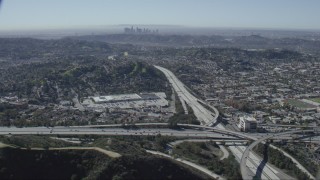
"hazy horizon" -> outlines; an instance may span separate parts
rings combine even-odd
[[[65,29],[84,28],[92,28],[100,26],[136,25],[155,26],[163,25],[170,26],[179,26],[193,28],[260,29],[289,30],[320,30],[320,24],[318,18],[320,15],[318,8],[320,5],[320,1],[314,0],[309,0],[308,2],[297,0],[284,0],[280,1],[274,0],[265,1],[247,0],[238,1],[236,0],[226,0],[222,1],[214,0],[187,0],[183,1],[173,0],[164,0],[160,1],[152,0],[141,0],[137,1],[123,0],[99,0],[92,2],[81,0],[71,0],[67,1],[59,0],[54,1],[44,0],[31,0],[27,1],[19,0],[3,0],[0,11],[0,31]]]
[[[320,35],[320,30],[290,29],[251,28],[233,28],[221,27],[217,28],[207,27],[193,27],[189,26],[169,25],[149,25],[123,24],[121,25],[111,25],[99,26],[66,28],[48,29],[33,29],[25,30],[27,29],[7,30],[0,30],[0,37],[14,37],[12,38],[21,37],[27,37],[45,39],[54,39],[72,36],[95,35],[122,34],[124,33],[124,28],[134,26],[132,27],[147,28],[153,30],[159,30],[159,35],[203,35],[208,36],[215,35],[227,37],[238,36],[244,36],[257,35],[265,37],[274,38],[296,37],[307,38],[312,38]]]

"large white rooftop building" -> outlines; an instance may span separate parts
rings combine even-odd
[[[149,93],[131,94],[127,94],[111,95],[103,96],[89,97],[82,102],[82,105],[88,109],[101,110],[108,108],[118,108],[122,109],[139,108],[153,106],[162,107],[167,106],[169,105],[167,99],[166,101],[166,97],[165,93],[161,92],[156,92],[158,93]]]
[[[104,103],[114,102],[129,101],[142,100],[142,97],[137,94],[122,94],[118,95],[113,95],[103,96],[91,97],[91,98],[94,102],[95,103],[99,104]]]

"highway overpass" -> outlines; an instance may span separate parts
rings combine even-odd
[[[209,110],[203,107],[199,102],[203,102],[203,101],[194,97],[191,93],[187,91],[184,84],[176,78],[174,74],[169,70],[159,66],[154,66],[158,69],[163,72],[180,98],[184,100],[192,109],[195,115],[202,125],[211,125],[216,124],[217,120],[217,113],[213,113]],[[258,171],[262,171],[263,176],[260,178],[265,179],[280,179],[276,169],[270,166],[266,169],[259,169],[259,164],[252,163],[251,171],[254,173]],[[215,128],[211,130],[215,132],[228,133],[241,137],[257,141],[258,139],[257,137],[253,137],[252,135],[226,130],[224,126],[218,123]],[[238,158],[239,162],[242,155],[243,151],[237,147],[230,147],[230,149],[235,156],[238,156],[240,153],[240,158]],[[261,161],[261,158],[252,153],[248,153],[247,156],[251,158],[256,160]],[[285,173],[280,173],[283,174]]]
[[[249,157],[250,151],[258,144],[271,138],[279,137],[279,136],[298,133],[303,133],[314,132],[314,130],[294,130],[296,131],[291,131],[274,134],[269,135],[261,138],[255,141],[247,147],[243,153],[240,164],[242,179],[253,179],[253,177],[249,176],[248,170],[248,165],[247,163],[249,159],[249,162],[251,157]],[[300,165],[301,166],[300,169],[304,169],[304,172],[308,174],[311,179],[315,179],[305,168]],[[299,165],[298,166],[299,168]]]

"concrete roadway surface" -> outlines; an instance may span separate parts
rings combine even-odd
[[[216,118],[215,114],[214,114],[205,108],[198,102],[199,100],[187,91],[183,83],[178,80],[172,72],[167,69],[164,68],[159,66],[154,66],[158,69],[163,72],[173,87],[180,97],[182,97],[186,102],[193,110],[195,115],[200,122],[204,125],[211,125],[216,123],[217,119],[212,118],[214,117]],[[274,179],[279,179],[277,175],[274,173],[276,170],[271,168],[272,170],[273,171],[269,171],[262,169],[261,171],[266,174],[267,174],[268,177],[272,177]],[[254,153],[248,153],[248,156],[252,159],[257,159],[261,161],[261,159],[253,154]],[[259,164],[254,164],[252,170],[254,172],[258,172],[257,169],[259,168]],[[217,128],[225,131],[226,130],[224,126],[220,124],[219,124],[215,127]],[[238,151],[236,147],[230,147],[231,152],[236,153],[234,152]],[[250,139],[257,140],[255,137],[251,137],[250,135],[245,135]]]
[[[160,134],[166,136],[188,137],[209,138],[213,141],[222,141],[247,142],[247,136],[239,136],[238,133],[242,133],[240,131],[235,134],[229,134],[223,131],[210,130],[213,127],[207,127],[210,129],[182,129],[178,130],[166,128],[154,128],[142,127],[135,129],[128,129],[120,127],[103,127],[71,126],[57,126],[55,127],[25,127],[21,128],[15,127],[0,127],[0,135],[17,134],[15,135],[30,134],[39,134],[48,135],[52,134],[79,135],[83,134],[110,135],[155,135]],[[292,140],[292,136],[289,134],[281,134],[283,135],[273,136],[269,139],[282,140]],[[313,142],[320,141],[320,136],[309,138],[310,137],[304,138],[300,137],[297,141],[308,142]],[[252,135],[252,139],[255,140],[263,138],[271,134],[262,134],[256,133]],[[296,138],[300,136],[294,137]]]
[[[56,127],[52,128],[42,127],[25,128],[5,127],[0,127],[0,134],[4,135],[9,134],[58,134],[73,135],[86,134],[109,135],[155,135],[159,134],[163,135],[183,137],[202,137],[222,139],[234,139],[238,140],[242,138],[256,140],[261,138],[255,137],[250,134],[231,131],[226,129],[220,123],[216,127],[212,127],[206,126],[206,129],[214,132],[194,130],[188,129],[183,131],[179,131],[170,129],[143,129],[131,130],[120,128],[107,128],[103,129],[99,128],[81,127]],[[166,69],[158,66],[155,66],[164,73],[171,83],[175,90],[186,102],[193,110],[196,116],[202,123],[208,125],[216,122],[215,114],[211,112],[202,106],[194,96],[188,92],[184,86],[173,74],[173,73]],[[273,172],[277,171],[271,167],[270,172],[263,169],[262,172],[273,179],[277,179],[278,176]],[[242,154],[236,147],[229,146],[230,149],[236,157],[236,151]],[[250,152],[248,155],[251,159],[255,159],[261,161],[261,159]],[[251,170],[256,173],[259,165],[253,165]],[[204,128],[204,126],[189,125],[190,127],[199,128]]]
[[[250,139],[255,141],[256,140],[262,138],[271,134],[272,133],[246,133],[223,129],[224,127],[218,129],[218,128],[214,127],[198,125],[186,124],[182,124],[178,123],[178,125],[182,128],[200,130],[204,131],[205,130],[211,132],[222,134],[224,134],[237,137],[240,139]],[[287,135],[283,135],[272,138],[275,140],[289,140],[292,142],[300,142],[298,141],[306,142],[319,143],[320,145],[320,136],[307,137],[302,135],[295,135],[293,136],[289,134]],[[74,126],[70,126],[68,127],[77,128],[121,128],[126,127],[122,124],[110,124],[108,125],[92,125]],[[146,128],[150,127],[159,126],[167,129],[168,123],[137,123],[133,125],[140,128],[148,129]]]
[[[269,135],[270,136],[266,136],[255,141],[246,148],[241,158],[240,164],[240,168],[243,180],[244,179],[251,179],[253,178],[249,171],[250,170],[252,171],[250,164],[248,164],[249,162],[253,160],[254,162],[256,158],[251,158],[254,157],[249,155],[254,154],[251,152],[254,147],[258,144],[263,142],[264,141],[273,137],[275,137],[283,135],[298,133],[307,132],[315,132],[312,130],[297,130],[293,131],[285,132]],[[262,169],[258,169],[257,173],[258,172],[260,171],[261,175],[263,175],[265,171],[267,175],[268,173],[269,178],[267,176],[267,179],[274,179],[276,177],[271,176],[273,171],[271,167],[272,172],[266,172],[267,169],[265,167]],[[313,177],[300,163],[296,165],[299,168],[303,171],[308,174],[311,179],[315,179],[314,175]],[[290,156],[290,157],[294,159],[294,158]],[[261,177],[263,180],[262,176]]]
[[[223,156],[219,159],[221,160],[225,159],[229,157],[229,152],[226,148],[225,146],[221,145],[221,143],[217,143],[219,147],[223,153]]]
[[[171,159],[172,159],[179,162],[187,165],[199,170],[200,171],[208,175],[214,179],[224,180],[226,178],[223,178],[223,177],[216,174],[204,167],[197,164],[193,163],[189,161],[184,160],[179,158],[175,158],[171,156],[170,155],[155,151],[147,150],[146,151],[146,152],[156,155],[157,155]]]
[[[159,66],[155,66],[155,68],[156,68],[163,72],[171,84],[178,95],[182,99],[191,107],[195,115],[200,122],[204,125],[214,123],[217,121],[215,114],[211,112],[205,108],[199,103],[197,98],[195,97],[186,89],[184,84],[170,71],[164,68]]]
[[[262,167],[261,168],[262,160],[259,156],[252,152],[250,152],[251,157],[246,163],[247,168],[249,169],[248,173],[250,174],[251,178],[248,179],[252,179],[253,176],[257,175],[260,177],[257,179],[294,179],[272,165],[267,163]],[[243,153],[245,151],[246,147],[241,144],[237,143],[229,144],[231,143],[226,143],[229,147],[233,147],[235,148],[230,148],[233,154],[235,154],[235,158],[240,161]]]
[[[223,140],[234,140],[238,142],[239,138],[234,136],[223,134],[215,133],[208,131],[202,131],[191,129],[180,130],[168,129],[137,129],[112,128],[100,128],[72,127],[58,126],[56,127],[26,127],[22,128],[12,127],[0,127],[0,135],[6,135],[10,134],[14,135],[31,134],[38,134],[49,135],[53,134],[68,135],[86,135],[84,134],[91,135],[134,135],[145,136],[156,135],[160,134],[163,136],[189,137],[207,138],[211,138]]]
[[[166,136],[186,137],[195,138],[213,138],[209,140],[216,141],[220,141],[236,143],[241,143],[239,147],[235,146],[229,146],[229,148],[239,162],[246,147],[242,145],[247,140],[236,137],[231,135],[223,134],[217,132],[213,132],[208,130],[190,129],[176,130],[165,128],[154,129],[148,128],[130,129],[126,129],[117,127],[105,128],[77,127],[73,127],[62,126],[58,127],[26,127],[22,128],[12,127],[0,127],[0,135],[17,134],[32,134],[55,135],[59,134],[62,135],[82,135],[86,134],[105,135],[126,135],[149,136],[154,136],[160,134]],[[268,164],[262,169],[258,168],[262,160],[258,156],[253,153],[248,153],[250,154],[244,156],[250,157],[248,162],[244,163],[249,167],[250,171],[255,172],[261,173],[261,179],[283,179],[283,177],[289,177],[285,175],[281,171],[274,168]],[[260,139],[260,141],[270,138],[285,136],[292,138],[286,135],[293,132],[291,132],[288,132],[275,135],[274,134],[261,137],[261,135],[257,135],[256,139]],[[304,132],[310,132],[314,130],[309,130]],[[253,176],[254,174],[250,172],[250,175]],[[202,140],[195,140],[198,141],[204,141]]]

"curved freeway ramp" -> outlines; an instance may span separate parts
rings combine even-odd
[[[280,136],[282,135],[299,133],[308,132],[314,132],[314,130],[298,130],[294,131],[291,131],[274,134],[267,136],[266,136],[255,141],[248,146],[243,153],[240,163],[240,167],[242,178],[243,179],[252,179],[254,178],[249,175],[249,170],[247,167],[247,160],[250,159],[249,155],[253,148],[258,144],[268,139]],[[299,163],[295,165],[297,165],[297,167],[307,174],[308,174],[311,179],[315,179],[315,177],[309,172]],[[298,161],[295,160],[294,162],[297,163]],[[260,169],[260,171],[263,171],[263,169]],[[294,159],[292,156],[291,159]]]
[[[171,159],[179,162],[194,168],[206,174],[214,179],[224,180],[226,178],[223,178],[223,177],[219,175],[214,173],[206,168],[197,164],[193,163],[189,161],[178,158],[175,158],[166,154],[160,152],[148,150],[146,150],[146,152],[156,155],[157,155]]]
[[[223,125],[216,123],[217,121],[218,114],[215,108],[210,107],[216,112],[214,113],[209,110],[204,108],[202,104],[208,105],[208,104],[195,97],[188,91],[183,83],[169,70],[159,66],[154,66],[159,70],[164,73],[174,89],[178,94],[178,96],[182,98],[192,109],[194,113],[197,118],[201,123],[203,125],[207,126],[207,128],[211,128],[208,126],[212,126],[218,124],[212,130],[216,132],[229,133],[243,138],[250,139],[255,141],[259,138],[257,138],[248,134],[241,133],[232,131],[228,132]],[[265,174],[265,177],[271,177],[267,179],[281,179],[279,174],[277,173],[275,169],[270,166],[269,170],[263,169],[260,170]],[[242,157],[243,151],[235,147],[229,146],[231,152],[236,156],[238,161],[240,162]],[[258,161],[262,159],[252,153],[248,153],[247,156]],[[259,170],[259,164],[253,164],[251,169],[255,172]],[[281,174],[285,174],[282,171]],[[248,168],[243,167],[246,169]]]

